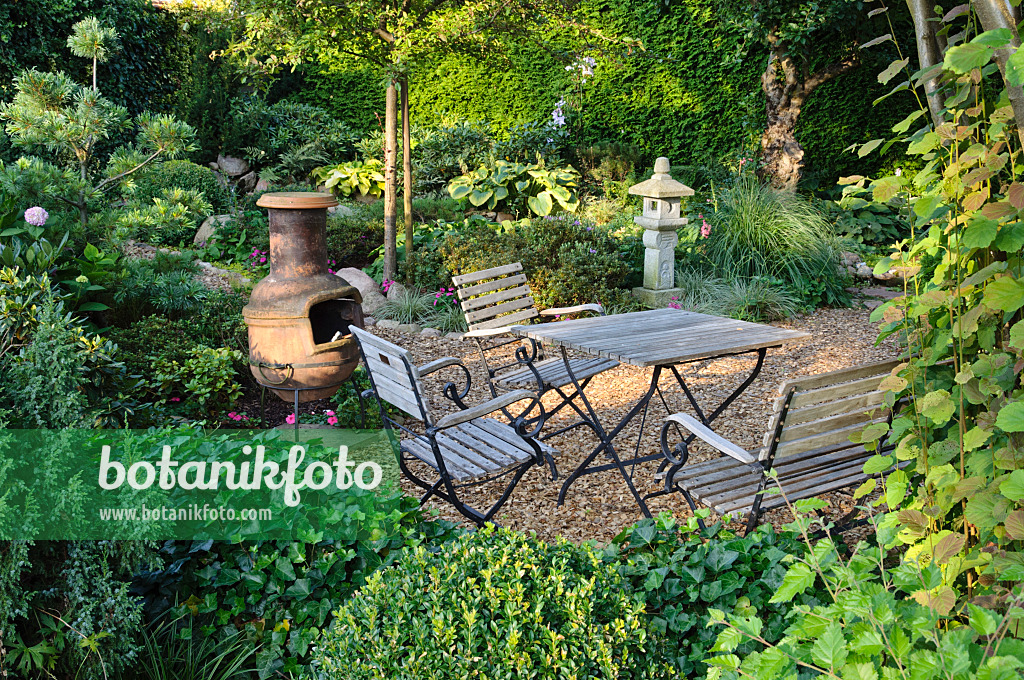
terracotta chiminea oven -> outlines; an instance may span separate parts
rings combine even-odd
[[[270,237],[270,273],[255,286],[243,313],[248,329],[251,371],[258,382],[286,401],[305,402],[332,396],[360,362],[357,346],[349,329],[350,325],[363,326],[361,296],[357,289],[328,271],[326,247],[326,209],[338,204],[332,195],[323,193],[286,192],[264,194],[256,204],[268,209]]]

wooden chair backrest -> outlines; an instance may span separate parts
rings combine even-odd
[[[819,450],[823,452],[836,451],[857,446],[849,440],[850,435],[861,430],[870,423],[887,421],[889,410],[882,407],[884,391],[879,389],[879,385],[901,361],[894,360],[858,366],[822,374],[798,378],[784,382],[781,386],[759,456],[762,461],[769,457],[773,440],[788,397],[788,407],[774,455],[777,459]]]
[[[359,346],[372,383],[378,397],[429,426],[433,424],[429,410],[424,400],[419,372],[408,351],[353,325],[350,329],[355,336]]]
[[[521,263],[510,264],[452,277],[463,310],[470,330],[492,329],[525,322],[539,316]]]

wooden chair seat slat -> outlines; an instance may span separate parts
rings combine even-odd
[[[546,386],[551,387],[564,387],[572,383],[564,361],[560,356],[539,362],[534,365]],[[610,369],[619,366],[617,362],[607,359],[579,359],[570,361],[573,373],[579,382]],[[526,367],[501,376],[496,382],[504,388],[536,388],[536,375]]]

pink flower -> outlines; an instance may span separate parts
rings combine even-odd
[[[266,262],[266,257],[260,257],[259,261],[261,264]]]
[[[293,414],[289,414],[286,418],[286,423],[289,424],[295,424],[296,422],[296,414],[292,413]]]
[[[335,412],[331,410],[325,410],[325,414],[328,416],[334,416],[335,414]]]
[[[227,416],[233,420],[238,420],[239,418],[236,413],[237,412],[232,411],[227,414]]]
[[[337,425],[339,421],[338,421],[338,417],[332,416],[327,419],[328,424],[333,425]]]
[[[35,226],[44,226],[48,218],[48,214],[46,210],[39,206],[35,206],[26,210],[24,214],[24,220],[29,224]]]
[[[704,219],[702,225],[700,232],[702,238],[706,238],[710,236],[712,228],[710,224]]]
[[[172,402],[179,402],[182,400],[178,397],[173,397],[169,399]]]

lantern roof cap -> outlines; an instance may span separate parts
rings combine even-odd
[[[690,196],[694,194],[693,189],[673,179],[670,174],[670,163],[668,158],[660,157],[655,161],[654,172],[651,178],[632,186],[628,190],[629,194],[659,199],[674,198],[684,196]]]

